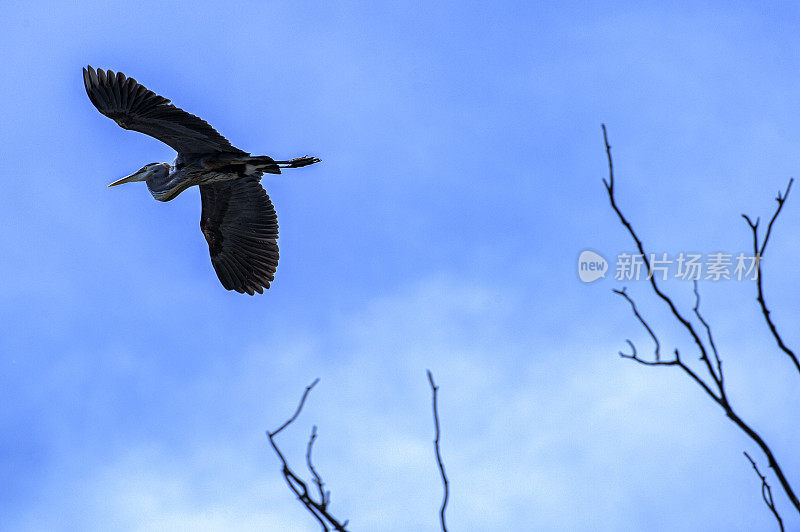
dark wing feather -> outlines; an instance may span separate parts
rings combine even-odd
[[[169,100],[152,92],[132,78],[128,78],[120,72],[96,70],[90,66],[83,69],[85,88],[90,100],[101,113],[112,119],[123,128],[147,134],[167,144],[181,154],[196,154],[220,152],[245,153],[235,147],[204,120],[172,105]]]
[[[248,294],[263,293],[263,288],[269,288],[278,264],[279,252],[277,243],[278,233],[277,217],[273,205],[256,177],[247,177],[233,180],[217,182],[200,186],[202,209],[200,225],[208,243],[213,266],[222,284],[226,289]]]

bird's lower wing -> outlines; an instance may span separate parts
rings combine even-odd
[[[200,226],[209,246],[212,264],[222,284],[226,289],[248,294],[263,293],[263,288],[269,288],[278,264],[279,252],[277,243],[278,233],[277,217],[273,205],[257,178],[247,177],[200,186],[202,209]]]

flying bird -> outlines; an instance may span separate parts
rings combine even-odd
[[[171,201],[190,186],[199,185],[202,204],[200,226],[209,246],[212,264],[225,289],[249,294],[260,293],[273,281],[279,258],[277,217],[272,203],[260,183],[263,173],[280,174],[282,169],[304,167],[321,161],[317,158],[306,156],[279,162],[268,156],[253,156],[235,147],[204,120],[173,105],[168,101],[122,73],[88,67],[83,69],[84,83],[89,99],[101,113],[115,121],[120,127],[149,135],[172,147],[178,153],[174,165],[165,162],[148,164],[132,174],[112,183],[108,187],[130,182],[145,181],[153,197],[159,201]]]

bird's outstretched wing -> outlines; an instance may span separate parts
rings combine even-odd
[[[277,243],[278,233],[277,217],[273,205],[256,177],[227,180],[200,186],[202,209],[200,225],[208,243],[213,266],[222,284],[226,289],[248,294],[263,293],[263,288],[269,288],[278,264],[279,252]]]
[[[112,119],[123,128],[147,134],[165,143],[181,154],[195,154],[220,152],[245,153],[235,147],[204,120],[172,105],[169,100],[152,92],[132,78],[127,78],[122,72],[105,71],[89,67],[83,69],[84,83],[89,99],[101,113]]]

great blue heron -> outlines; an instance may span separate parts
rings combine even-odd
[[[259,181],[263,173],[280,174],[282,168],[297,168],[320,162],[317,158],[305,156],[286,161],[277,161],[267,156],[253,156],[234,147],[207,122],[172,105],[169,100],[154,93],[121,72],[105,71],[89,67],[83,69],[85,87],[90,100],[99,111],[123,128],[147,134],[165,143],[177,151],[176,163],[150,163],[131,175],[113,182],[109,186],[144,180],[153,196],[158,201],[170,201],[190,186],[199,185],[202,207],[200,226],[209,246],[212,264],[222,284],[226,289],[248,294],[261,293],[273,281],[279,257],[277,217],[273,205]]]

